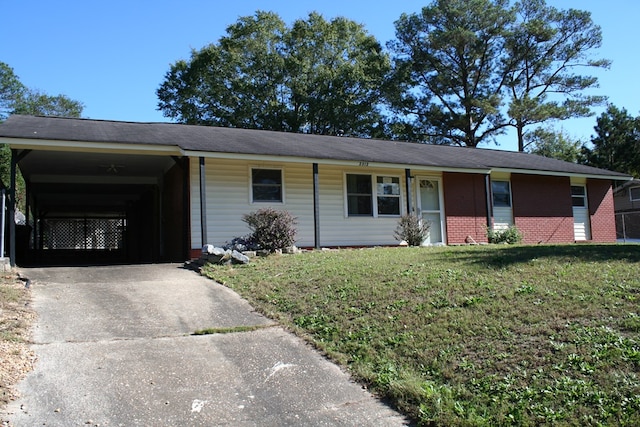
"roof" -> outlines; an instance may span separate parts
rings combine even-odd
[[[50,141],[49,146],[54,146],[56,141],[87,143],[131,144],[155,146],[177,147],[185,155],[195,156],[216,153],[291,157],[305,159],[351,161],[449,169],[460,169],[488,171],[498,169],[556,174],[589,176],[625,180],[632,178],[624,174],[525,153],[487,149],[472,149],[459,147],[381,140],[218,127],[189,125],[170,123],[149,123],[12,115],[0,127],[0,138],[13,146],[25,146],[27,141]]]

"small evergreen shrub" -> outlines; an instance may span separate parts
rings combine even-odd
[[[296,218],[291,215],[288,211],[280,211],[270,208],[263,208],[248,214],[243,215],[242,219],[249,227],[253,231],[248,240],[255,243],[259,248],[272,252],[278,249],[288,248],[294,244],[297,231],[296,226]]]
[[[405,241],[410,246],[420,246],[425,239],[427,238],[430,227],[430,223],[427,221],[423,221],[417,216],[413,214],[403,215],[399,220],[397,227],[394,233],[395,238],[401,241]]]
[[[521,242],[523,237],[522,233],[514,226],[511,226],[506,229],[502,230],[494,230],[490,228],[487,229],[488,242],[494,244],[516,244]]]

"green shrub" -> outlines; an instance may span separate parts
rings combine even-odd
[[[252,231],[250,238],[261,249],[267,250],[272,252],[276,250],[292,246],[294,244],[297,231],[296,226],[296,218],[291,215],[288,211],[278,211],[271,208],[263,208],[248,214],[243,215],[242,220],[249,226]]]
[[[494,230],[490,228],[487,229],[487,235],[489,243],[498,244],[504,243],[505,244],[516,244],[522,242],[523,235],[515,226],[511,226],[506,229],[502,230]]]
[[[423,221],[414,214],[403,215],[399,220],[397,227],[394,233],[394,237],[399,240],[404,241],[410,246],[420,246],[425,239],[427,238],[430,227],[430,223],[427,221]]]

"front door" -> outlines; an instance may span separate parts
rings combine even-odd
[[[428,236],[423,244],[426,245],[435,245],[444,243],[444,225],[443,221],[444,217],[440,180],[435,178],[418,178],[418,205],[420,209],[420,215],[423,221],[428,222],[430,225]]]

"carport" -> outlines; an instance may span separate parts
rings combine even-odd
[[[15,240],[10,241],[12,262],[26,266],[164,262],[169,261],[185,261],[188,253],[188,214],[183,207],[188,206],[188,159],[181,156],[177,146],[92,141],[82,140],[77,141],[40,139],[36,137],[32,140],[18,139],[9,142],[12,152],[12,169],[21,171],[26,185],[25,200],[17,204],[24,206],[24,219],[8,232]]]

